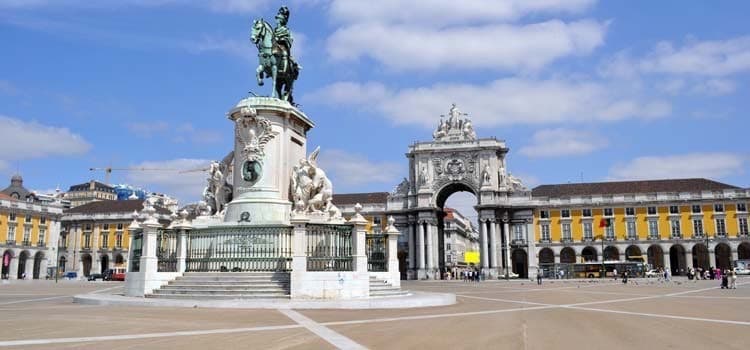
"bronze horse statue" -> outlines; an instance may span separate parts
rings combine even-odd
[[[251,37],[251,41],[257,46],[258,50],[259,65],[256,70],[256,74],[258,85],[264,86],[264,79],[270,77],[273,83],[273,88],[272,97],[278,98],[287,101],[291,104],[294,104],[292,93],[294,81],[298,78],[300,66],[289,56],[285,61],[283,57],[288,49],[279,44],[274,36],[274,31],[270,24],[260,17],[253,22]]]

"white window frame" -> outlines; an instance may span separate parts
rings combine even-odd
[[[681,228],[681,224],[679,218],[675,218],[677,219],[671,219],[670,222],[670,237],[682,237]]]
[[[721,203],[715,203],[713,207],[714,211],[715,212],[720,213],[724,213],[725,211],[725,206]]]
[[[7,236],[7,240],[10,241],[15,241],[16,230],[16,226],[14,225],[9,225],[8,227]]]
[[[680,210],[679,206],[675,205],[670,205],[668,211],[669,209],[669,214],[675,215],[680,214]],[[674,212],[671,210],[674,208],[676,208],[676,211]]]
[[[550,229],[550,225],[546,223],[540,225],[541,239],[541,240],[545,241],[549,241],[551,240]]]
[[[702,219],[694,219],[692,220],[693,234],[695,236],[703,236],[705,232],[703,225]]]
[[[571,213],[570,209],[561,209],[561,218],[566,218],[566,219],[571,217]],[[567,214],[567,215],[564,214],[568,213]]]
[[[605,238],[611,240],[615,239],[614,225],[613,221],[608,227],[605,227]]]
[[[702,206],[699,204],[695,204],[691,205],[691,213],[694,214],[698,214],[702,213]],[[697,207],[698,211],[695,210]]]
[[[122,244],[123,234],[121,233],[117,233],[115,236],[115,247],[118,248],[122,248]]]
[[[583,234],[584,240],[593,240],[593,223],[591,222],[584,222],[583,225]]]
[[[634,217],[636,215],[636,211],[635,207],[626,207],[625,210],[625,216],[632,217]],[[632,213],[630,214],[628,214],[628,210],[632,210]]]
[[[658,215],[658,207],[656,206],[648,206],[647,209],[647,215]],[[654,208],[654,214],[650,213],[650,209],[653,208]]]
[[[727,235],[726,226],[726,222],[724,218],[717,218],[714,220],[715,224],[715,232],[717,237],[726,237]]]
[[[586,209],[582,209],[582,217],[584,217],[589,218],[593,216],[592,211],[592,209],[588,208],[584,208]],[[588,215],[586,215],[586,213],[588,210]]]
[[[739,212],[747,212],[747,204],[745,203],[737,203],[736,211]],[[740,208],[740,206],[742,206],[745,208]]]
[[[561,228],[562,236],[563,240],[572,240],[572,228],[570,223],[566,222],[561,224]]]
[[[637,238],[637,229],[636,222],[634,221],[627,221],[626,224],[626,231],[627,236],[629,239],[633,239]]]
[[[739,218],[738,219],[738,234],[743,235],[747,235],[749,230],[748,226],[748,222],[746,217],[741,217]]]
[[[612,207],[608,208],[604,208],[603,211],[603,216],[606,217],[613,217],[614,215],[614,208],[610,208]],[[608,213],[607,215],[607,211],[610,211],[609,215]]]
[[[655,220],[648,220],[649,230],[649,237],[654,238],[658,238],[659,236],[659,224],[658,220],[653,219]]]

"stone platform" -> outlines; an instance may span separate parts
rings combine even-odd
[[[278,299],[244,299],[222,300],[190,299],[162,299],[133,297],[111,294],[83,294],[74,296],[73,302],[84,305],[104,305],[142,307],[171,307],[194,308],[221,308],[244,309],[395,309],[428,307],[452,305],[456,303],[456,295],[447,293],[421,292],[411,292],[406,295],[377,297],[343,300],[302,300]]]

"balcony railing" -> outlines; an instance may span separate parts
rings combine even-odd
[[[14,240],[6,240],[6,245],[10,246],[14,246],[16,243],[16,241]]]
[[[526,240],[524,239],[514,239],[511,241],[511,245],[514,246],[521,246],[526,245]]]
[[[32,245],[30,240],[26,240],[22,241],[22,246],[24,246],[28,247],[32,246]]]
[[[37,247],[45,247],[46,245],[47,244],[43,241],[39,241],[37,244]]]
[[[626,237],[626,240],[631,241],[635,241],[639,240],[638,236],[636,235],[630,235]]]
[[[551,240],[548,238],[543,238],[539,240],[539,243],[551,243]]]
[[[572,243],[573,241],[574,240],[570,237],[564,237],[562,238],[561,239],[561,243]]]

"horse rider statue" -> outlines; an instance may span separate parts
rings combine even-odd
[[[291,54],[293,39],[291,31],[287,26],[290,13],[288,7],[282,6],[275,17],[276,27],[271,29],[271,25],[261,18],[254,20],[253,25],[251,39],[258,49],[259,65],[256,71],[259,86],[263,86],[263,79],[269,77],[273,79],[273,91],[272,96],[294,104],[292,95],[293,85],[299,74],[300,67],[294,60]]]

